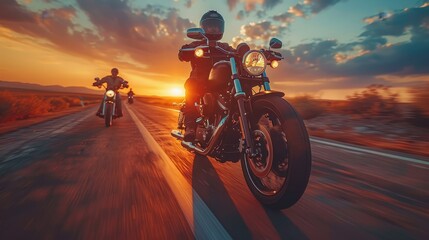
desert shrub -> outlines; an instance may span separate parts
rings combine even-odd
[[[49,101],[50,106],[49,111],[53,112],[63,110],[68,108],[70,104],[66,101],[65,102],[64,98],[52,97],[54,98],[50,98]]]
[[[391,92],[389,87],[382,85],[374,84],[369,86],[363,91],[359,93],[355,93],[351,96],[347,96],[348,103],[344,110],[349,113],[356,114],[369,117],[370,116],[397,116],[399,112],[398,109],[398,94]]]
[[[18,96],[13,94],[9,92],[4,91],[0,93],[0,122],[10,121],[17,120],[25,119],[45,113],[50,110],[50,103],[43,98],[34,95],[24,96]]]
[[[49,111],[50,109],[50,104],[42,98],[32,95],[31,96],[19,98],[16,99],[10,112],[14,119],[18,120],[25,119],[45,113]]]
[[[308,95],[303,95],[305,96],[300,96],[293,98],[289,100],[295,108],[299,113],[303,119],[309,119],[314,118],[322,114],[325,110],[323,106],[313,97]]]
[[[64,101],[66,101],[70,107],[81,106],[81,102],[80,98],[76,97],[64,97],[64,99],[63,97]]]
[[[416,109],[420,111],[423,116],[429,117],[429,83],[426,83],[426,84],[420,87],[412,89],[410,92],[412,96],[412,104]]]
[[[0,122],[5,121],[7,121],[10,117],[9,113],[11,110],[13,106],[14,99],[13,95],[9,92],[5,91],[1,91],[0,94]]]
[[[410,122],[415,125],[429,127],[428,125],[429,119],[429,83],[426,83],[425,85],[411,89],[410,92],[412,99],[410,112],[409,117]]]

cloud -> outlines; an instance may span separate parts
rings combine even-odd
[[[185,7],[190,8],[191,8],[193,4],[195,1],[196,0],[187,0],[185,4]]]
[[[144,72],[165,72],[165,66],[171,65],[169,73],[173,75],[186,74],[187,70],[178,64],[177,55],[178,50],[184,42],[185,29],[196,26],[187,19],[180,16],[177,9],[148,5],[144,8],[138,9],[129,6],[127,1],[115,0],[77,0],[77,6],[67,6],[56,8],[51,8],[41,11],[32,11],[12,0],[5,0],[0,11],[0,25],[19,33],[38,39],[43,39],[44,43],[60,51],[94,60],[99,60],[109,63],[133,68]],[[75,20],[78,11],[82,14],[86,14],[91,24],[90,28],[78,24]]]
[[[243,10],[242,10],[238,11],[238,12],[236,16],[236,19],[239,20],[243,20],[244,18],[244,17],[248,16],[248,13]]]
[[[270,9],[279,4],[283,1],[281,0],[241,0],[242,3],[243,1],[243,7],[246,12],[250,12],[256,10],[257,5],[261,5],[263,8],[267,8]],[[237,5],[240,1],[238,0],[227,0],[227,3],[230,11],[234,10]]]
[[[30,22],[34,20],[35,16],[35,14],[28,11],[25,7],[20,5],[14,0],[3,0],[2,3],[0,10],[0,19],[3,23],[4,21],[25,22]]]
[[[304,17],[306,15],[305,10],[305,5],[301,4],[299,4],[299,3],[295,5],[290,7],[289,8],[287,13],[289,13],[297,17]]]
[[[336,4],[340,2],[341,1],[347,1],[345,0],[304,0],[304,4],[308,5],[311,11],[311,13],[316,14],[327,8]]]
[[[334,5],[342,1],[347,1],[345,0],[303,0],[305,1],[296,4],[290,7],[289,8],[287,12],[297,17],[307,17],[312,14],[317,14],[329,7]]]
[[[292,82],[296,83],[295,90],[317,91],[317,89],[334,89],[364,87],[373,83],[398,86],[412,86],[416,81],[403,81],[404,78],[415,78],[421,76],[427,76],[429,72],[427,65],[429,61],[429,5],[421,7],[410,8],[397,12],[388,17],[369,22],[365,27],[358,41],[347,43],[340,43],[335,40],[316,40],[312,42],[300,44],[281,51],[285,58],[284,63],[276,70],[272,72],[272,79],[276,79],[277,84],[284,82]],[[391,43],[387,41],[387,36],[394,37],[402,37],[402,41]]]
[[[261,40],[266,41],[270,39],[272,37],[280,35],[286,28],[281,26],[273,25],[271,21],[262,21],[257,23],[253,22],[250,23],[245,25],[242,25],[241,28],[240,32],[244,39],[247,39],[248,41]]]
[[[240,0],[227,0],[227,5],[228,3],[229,10],[231,10],[235,9],[236,6],[239,1]]]
[[[284,23],[291,23],[294,19],[293,14],[288,12],[278,15],[273,16],[273,20]]]
[[[359,36],[366,37],[394,36],[400,36],[406,34],[409,28],[414,29],[418,28],[422,28],[428,29],[429,23],[429,5],[424,7],[419,7],[406,9],[400,12],[391,15],[387,17],[381,18],[381,20],[371,22],[365,26],[365,31]]]
[[[183,42],[185,29],[196,26],[188,20],[179,16],[178,10],[173,8],[166,8],[149,5],[145,8],[138,11],[133,10],[125,1],[118,1],[110,0],[107,5],[105,0],[78,0],[79,6],[87,15],[91,21],[96,27],[99,34],[105,37],[104,42],[106,45],[105,49],[113,49],[113,54],[129,53],[131,57],[135,60],[146,63],[151,71],[157,71],[164,72],[166,64],[177,65],[177,52]],[[181,69],[170,68],[171,71],[179,70],[184,73]]]

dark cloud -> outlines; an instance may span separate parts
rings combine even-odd
[[[347,1],[345,0],[304,0],[302,3],[298,3],[290,7],[289,8],[287,12],[297,17],[306,17],[310,15],[311,14],[317,14],[329,7],[334,5],[342,1]]]
[[[264,10],[259,10],[256,12],[256,16],[260,19],[265,17],[266,15],[266,11]]]
[[[240,0],[227,0],[227,3],[230,10],[233,10],[236,6],[239,1]]]
[[[308,5],[311,11],[311,13],[316,14],[327,8],[336,4],[341,1],[347,1],[345,0],[304,0],[304,3]]]
[[[407,33],[408,28],[416,29],[417,28],[423,27],[427,29],[429,25],[429,6],[425,7],[410,8],[400,12],[396,13],[384,18],[372,22],[365,27],[365,31],[359,36],[366,37],[394,36],[399,36],[403,35]]]
[[[307,15],[305,7],[306,7],[306,5],[299,3],[289,8],[287,13],[291,14],[297,17],[303,17]]]
[[[24,7],[20,5],[14,0],[2,0],[0,11],[0,19],[3,23],[4,21],[25,22],[32,22],[35,18],[35,14],[30,12]]]
[[[263,6],[267,8],[271,8],[281,3],[283,1],[281,0],[267,0],[263,1]]]
[[[288,12],[287,12],[279,15],[277,15],[273,16],[273,20],[284,23],[289,23],[293,21],[294,20],[293,16],[294,15]]]
[[[278,70],[272,72],[274,78],[281,82],[297,82],[297,89],[306,89],[306,91],[315,91],[319,88],[324,89],[333,88],[337,89],[363,87],[373,83],[398,86],[411,86],[416,83],[411,81],[397,82],[390,80],[388,76],[393,76],[399,79],[412,76],[426,76],[429,72],[427,65],[429,61],[429,5],[424,7],[412,8],[397,12],[386,18],[373,21],[366,26],[358,41],[345,44],[341,44],[334,40],[317,40],[313,42],[298,45],[281,51],[285,59]],[[387,36],[399,37],[408,36],[405,40],[395,43],[387,42]],[[299,87],[299,82],[303,83]]]
[[[244,10],[240,10],[240,12],[239,10],[236,16],[237,21],[238,20],[243,20],[247,15],[248,17],[248,12],[247,14]]]
[[[146,8],[139,11],[133,11],[126,1],[104,0],[78,0],[79,6],[87,15],[91,21],[96,27],[99,34],[105,37],[104,41],[108,48],[118,54],[122,52],[128,53],[134,60],[141,62],[151,67],[152,71],[164,72],[165,68],[165,64],[169,62],[175,66],[177,62],[177,51],[184,42],[183,38],[186,29],[195,26],[187,19],[180,17],[177,10],[172,8],[163,8],[150,5]],[[174,71],[173,67],[170,71]]]
[[[115,0],[77,0],[77,6],[68,6],[46,9],[40,12],[34,12],[11,0],[6,0],[0,9],[0,25],[19,33],[49,42],[49,46],[56,48],[60,51],[87,58],[101,60],[107,63],[118,63],[122,66],[128,66],[140,71],[144,70],[148,72],[165,72],[165,66],[171,65],[169,69],[169,74],[186,74],[187,69],[177,67],[177,51],[184,43],[185,29],[195,26],[187,19],[180,17],[176,9],[150,5],[142,9],[136,9],[129,6],[127,1]],[[87,15],[93,27],[89,28],[75,23],[75,18],[78,10]]]
[[[6,10],[7,14],[0,13],[0,25],[4,27],[25,35],[46,40],[51,43],[51,45],[65,52],[75,54],[83,54],[87,56],[97,56],[96,52],[91,48],[90,43],[97,41],[98,37],[89,31],[85,30],[78,31],[76,26],[72,21],[76,13],[74,8],[71,6],[67,6],[60,8],[55,8],[47,9],[41,12],[33,12],[18,4],[16,1],[7,0],[1,4],[3,5],[0,11]]]

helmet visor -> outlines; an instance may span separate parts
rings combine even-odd
[[[208,18],[201,21],[201,26],[204,30],[206,34],[211,34],[209,35],[216,34],[223,34],[224,32],[224,21],[220,19],[212,18]]]

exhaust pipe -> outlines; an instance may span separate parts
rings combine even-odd
[[[184,135],[180,132],[182,131],[176,130],[172,130],[171,133],[172,136],[179,140],[183,140],[184,139]]]
[[[207,147],[203,149],[197,146],[196,146],[191,142],[187,142],[183,141],[184,137],[182,133],[180,131],[176,130],[172,130],[171,135],[179,140],[182,140],[181,145],[187,149],[187,150],[192,151],[204,156],[209,154],[213,149],[218,141],[220,136],[223,131],[223,129],[228,118],[228,116],[224,116],[221,120],[218,126],[215,130],[211,138]]]

